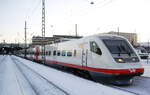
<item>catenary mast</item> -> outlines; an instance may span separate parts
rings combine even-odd
[[[45,0],[42,0],[42,58],[44,61],[45,64]]]

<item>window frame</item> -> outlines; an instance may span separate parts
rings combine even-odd
[[[57,56],[60,56],[61,55],[61,51],[59,50],[57,50]]]
[[[100,48],[96,42],[94,41],[90,41],[90,51],[96,54],[101,55],[102,55],[102,52]],[[95,48],[93,47],[93,43],[95,43]]]
[[[67,54],[68,57],[72,57],[72,52],[70,51],[68,51]],[[69,53],[70,53],[70,54],[69,55]]]
[[[51,51],[50,52],[49,50],[48,55],[51,56]]]
[[[66,51],[64,50],[62,50],[61,56],[66,56]]]
[[[53,51],[53,56],[56,56],[56,50]]]

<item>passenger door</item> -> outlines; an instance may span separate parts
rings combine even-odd
[[[82,66],[87,66],[88,62],[88,48],[89,50],[88,46],[89,47],[87,42],[85,42],[84,44],[83,42],[82,53],[80,54],[82,54],[81,58],[82,56],[81,61]]]

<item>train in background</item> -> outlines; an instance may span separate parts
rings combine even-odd
[[[146,50],[146,49],[142,47],[138,47],[137,49],[136,47],[136,50],[139,55],[141,59],[148,59],[149,55],[149,54]]]
[[[43,62],[44,60],[46,64],[54,66],[59,66],[67,68],[72,68],[72,70],[76,70],[75,71],[84,73],[89,76],[94,80],[97,81],[102,79],[110,83],[116,84],[119,85],[125,85],[132,84],[133,80],[134,77],[142,75],[144,73],[144,69],[141,64],[139,55],[138,55],[133,47],[126,38],[119,36],[115,35],[103,34],[96,34],[98,35],[94,35],[74,40],[72,40],[64,42],[56,43],[48,45],[45,45],[45,57],[43,60],[42,55],[42,46],[35,46],[37,47],[27,49],[27,58],[31,60]]]

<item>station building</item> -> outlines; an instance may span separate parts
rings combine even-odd
[[[46,37],[42,38],[41,36],[33,36],[32,39],[32,46],[39,45],[41,45],[46,44],[44,45],[56,43],[67,41],[69,41],[71,39],[78,39],[83,37],[81,36],[77,36],[63,35],[53,35],[53,37]]]

